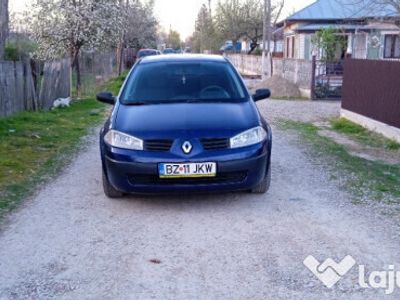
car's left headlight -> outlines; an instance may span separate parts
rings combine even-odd
[[[237,135],[230,139],[230,148],[238,148],[253,145],[261,142],[265,140],[267,133],[261,126],[259,126],[243,132]]]

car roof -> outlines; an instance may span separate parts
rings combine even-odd
[[[159,51],[157,49],[153,49],[147,48],[149,49],[140,49],[139,52],[141,52],[144,51],[142,52],[147,51]]]
[[[141,60],[141,63],[165,62],[196,62],[200,61],[205,62],[226,62],[226,60],[223,56],[217,55],[213,55],[193,54],[177,54],[173,55],[166,55],[156,56],[146,57]]]

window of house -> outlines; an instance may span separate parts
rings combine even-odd
[[[390,34],[392,35],[385,35],[384,56],[384,58],[400,58],[400,35]]]
[[[278,41],[280,40],[276,41],[276,45],[275,52],[283,53],[283,42],[282,40]]]

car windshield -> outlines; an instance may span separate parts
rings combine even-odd
[[[137,65],[129,78],[121,96],[121,103],[126,104],[143,104],[177,102],[238,102],[248,100],[248,95],[240,78],[233,68],[229,63],[221,62],[154,62],[150,63],[142,63]]]

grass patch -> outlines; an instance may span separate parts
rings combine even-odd
[[[112,92],[114,96],[118,95],[120,89],[128,73],[127,71],[120,76],[112,79],[106,82],[101,88],[102,91],[107,91]]]
[[[37,185],[56,174],[67,161],[79,144],[80,138],[87,133],[87,129],[100,122],[104,117],[104,106],[92,99],[86,99],[74,103],[68,108],[62,108],[47,112],[26,112],[10,117],[0,119],[0,217],[4,212],[13,208],[25,197],[29,196]]]
[[[350,192],[351,192],[360,200],[369,199],[391,203],[400,203],[400,165],[389,165],[379,162],[374,162],[350,155],[343,146],[336,143],[330,139],[319,135],[318,132],[319,128],[312,124],[285,120],[280,120],[278,125],[281,129],[294,130],[300,133],[301,139],[311,146],[312,154],[318,159],[322,160],[329,165],[333,167],[337,174],[335,174]]]
[[[367,145],[374,147],[378,147],[378,148],[382,147],[386,149],[396,151],[400,149],[400,144],[392,140],[388,139],[381,135],[377,133],[372,132],[363,127],[348,120],[343,118],[335,118],[330,121],[332,127],[335,131],[346,135],[358,142]]]
[[[105,120],[106,106],[96,101],[93,97],[73,102],[69,108],[61,108],[50,111],[24,112],[10,117],[0,118],[0,217],[6,212],[14,208],[25,198],[31,195],[38,186],[58,173],[65,164],[69,162],[80,145],[81,138],[87,134],[89,129]],[[109,81],[104,86],[96,88],[99,90],[108,89],[116,93],[124,79],[118,78]]]
[[[84,98],[87,97],[92,97],[95,93],[99,91],[99,87],[96,81],[96,75],[87,73],[89,74],[81,74],[81,80],[82,84],[79,96]],[[126,70],[121,76],[113,78],[101,84],[102,90],[112,91],[114,95],[118,94],[120,88],[128,73]],[[78,98],[78,93],[76,89],[76,72],[73,72],[72,77],[72,83],[73,81],[72,90],[72,94],[74,98]]]

